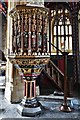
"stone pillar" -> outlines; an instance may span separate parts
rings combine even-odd
[[[19,74],[15,68],[14,70],[14,67],[10,61],[9,61],[8,57],[10,53],[11,50],[12,52],[12,20],[10,19],[12,19],[9,15],[10,10],[12,10],[17,3],[18,2],[12,2],[8,1],[8,9],[7,13],[8,11],[7,16],[7,41],[6,46],[7,44],[6,55],[7,62],[6,65],[6,80],[5,93],[5,97],[8,101],[9,102],[13,102],[11,103],[16,102],[23,98],[24,94],[24,84],[21,77],[20,78]],[[15,71],[14,73],[12,72]]]

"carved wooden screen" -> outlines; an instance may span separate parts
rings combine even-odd
[[[58,49],[62,50],[63,51],[67,50],[68,52],[69,50],[69,54],[72,54],[72,28],[71,23],[69,17],[69,11],[68,10],[63,8],[62,10],[62,8],[60,9],[51,10],[51,15],[52,21],[51,26],[52,24],[52,41],[51,41],[54,45],[58,47]],[[58,51],[57,51],[53,46],[51,49],[52,53],[58,54],[62,54]]]

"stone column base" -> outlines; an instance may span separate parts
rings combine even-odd
[[[41,108],[40,107],[32,108],[27,108],[23,106],[19,105],[18,104],[17,110],[20,115],[25,116],[33,117],[41,113]]]
[[[36,98],[31,99],[29,100],[24,98],[20,104],[18,105],[17,110],[19,114],[23,116],[27,116],[32,117],[37,115],[41,113],[41,105],[36,99]]]

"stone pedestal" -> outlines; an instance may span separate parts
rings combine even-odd
[[[35,56],[37,57],[33,56],[17,56],[13,58],[11,57],[10,56],[10,60],[14,65],[19,72],[20,77],[21,76],[25,83],[25,89],[24,87],[25,92],[25,96],[22,100],[20,104],[18,105],[17,109],[18,113],[19,113],[23,116],[34,116],[41,113],[41,104],[37,101],[36,96],[36,79],[38,76],[39,75],[40,75],[42,68],[45,67],[45,63],[46,65],[49,60],[49,56]]]
[[[37,101],[36,96],[36,89],[35,78],[34,80],[32,76],[32,79],[28,80],[28,77],[26,81],[25,79],[25,95],[24,99],[22,99],[21,103],[18,105],[17,109],[18,113],[22,115],[23,116],[36,116],[36,115],[41,113],[41,107],[40,109],[41,104]]]
[[[23,116],[31,116],[32,117],[37,115],[41,113],[41,109],[40,104],[36,99],[37,98],[29,99],[24,98],[20,104],[18,105],[17,109],[18,113],[22,115]]]

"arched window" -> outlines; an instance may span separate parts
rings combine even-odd
[[[69,55],[72,55],[72,29],[71,22],[69,16],[69,11],[68,10],[63,8],[64,9],[60,9],[56,10],[58,9],[54,10],[51,10],[51,15],[52,21],[51,26],[52,24],[52,41],[51,41],[56,47],[62,51],[69,51]],[[51,50],[51,52],[57,55],[57,54],[60,55],[61,53],[57,50],[55,49],[57,48],[52,47]]]

